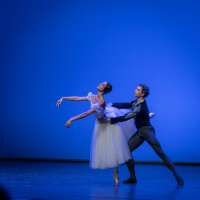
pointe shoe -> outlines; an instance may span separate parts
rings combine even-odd
[[[119,184],[119,178],[116,178],[114,181],[116,186],[117,185]]]
[[[117,185],[119,184],[119,176],[118,175],[114,176],[116,175],[113,176],[114,180],[114,184]]]

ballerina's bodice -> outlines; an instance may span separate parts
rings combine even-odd
[[[96,110],[96,115],[97,119],[101,119],[105,117],[105,108],[101,105],[100,104],[98,100],[98,97],[91,92],[89,92],[87,97],[90,102],[91,106],[91,108]]]

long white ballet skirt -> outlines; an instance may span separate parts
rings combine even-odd
[[[100,123],[98,119],[105,117],[115,117],[120,116],[125,114],[129,110],[123,110],[115,108],[110,105],[108,105],[104,108],[100,106],[98,102],[92,102],[93,93],[88,93],[88,99],[91,104],[91,108],[94,108],[96,111],[96,116],[95,125],[92,138],[90,158],[90,164],[91,168],[98,169],[112,168],[124,163],[131,158],[131,154],[128,145],[128,140],[135,130],[133,119],[125,122],[115,124],[105,123]]]

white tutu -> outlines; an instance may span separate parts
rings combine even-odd
[[[96,119],[93,134],[91,147],[90,160],[90,165],[92,168],[99,169],[112,168],[124,163],[131,158],[131,154],[128,145],[128,140],[135,130],[134,124],[133,120],[129,120],[129,121],[116,124],[102,123],[98,122],[98,118],[104,115],[107,117],[115,117],[120,116],[129,111],[125,110],[120,110],[109,105],[104,109],[97,103],[91,101],[91,107],[96,109],[97,113],[96,115],[97,119]],[[91,92],[88,96],[88,99],[91,100]]]

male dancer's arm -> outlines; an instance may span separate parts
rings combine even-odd
[[[132,107],[132,102],[128,103],[112,103],[112,106],[120,109],[128,109]]]
[[[126,113],[124,116],[117,117],[108,119],[111,124],[114,124],[120,122],[126,121],[132,118],[135,118],[137,115],[141,110],[141,104],[140,104],[131,112]]]

